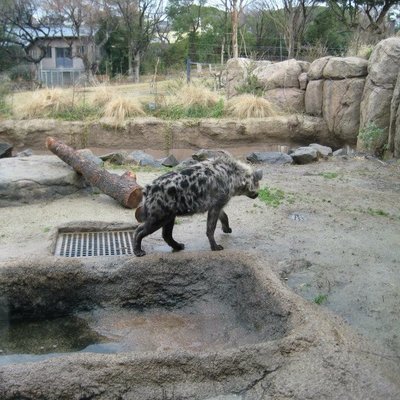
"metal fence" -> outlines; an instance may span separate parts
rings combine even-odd
[[[74,85],[77,83],[82,81],[85,77],[85,70],[69,69],[42,69],[39,74],[41,83],[45,86],[50,87],[66,87]]]

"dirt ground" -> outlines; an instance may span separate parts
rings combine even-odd
[[[280,166],[265,166],[261,186],[283,190],[279,203],[274,207],[261,201],[241,197],[233,198],[226,209],[234,233],[225,234],[217,227],[216,240],[226,248],[259,251],[274,265],[281,278],[298,294],[329,309],[343,318],[356,330],[376,342],[378,354],[395,360],[400,358],[400,255],[400,163],[383,163],[377,160],[357,157],[347,159],[336,158],[308,165]],[[121,208],[115,201],[103,194],[80,193],[44,203],[2,208],[0,231],[0,261],[42,254],[49,251],[52,231],[58,226],[74,221],[134,222],[134,211]],[[186,244],[185,252],[210,249],[205,233],[206,215],[197,215],[192,217],[178,219],[174,232],[176,240]],[[143,247],[149,253],[170,252],[170,248],[163,242],[160,231],[143,240]],[[138,172],[140,184],[150,183],[157,173]]]

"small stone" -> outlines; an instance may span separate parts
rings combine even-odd
[[[104,161],[108,161],[114,164],[119,165],[123,165],[125,162],[126,158],[128,154],[127,152],[122,151],[120,152],[116,152],[108,153],[104,155],[100,156],[100,160],[101,159]]]
[[[332,150],[330,147],[321,145],[314,143],[312,144],[310,144],[309,147],[314,148],[316,151],[317,149],[318,156],[321,158],[327,158],[330,156],[332,156]]]
[[[163,159],[159,160],[163,166],[170,167],[174,167],[178,165],[179,163],[179,162],[174,155],[170,154],[169,156]]]
[[[79,149],[81,150],[77,150],[77,153],[84,157],[86,160],[91,161],[94,163],[99,166],[102,166],[104,162],[103,161],[100,157],[96,156],[91,150],[87,149]]]
[[[160,167],[161,163],[158,161],[152,156],[140,150],[137,150],[132,152],[126,157],[125,161],[128,163],[137,164],[135,165],[143,166]]]
[[[292,152],[291,156],[296,164],[306,164],[311,163],[318,160],[318,155],[317,150],[311,147],[299,147],[293,154]]]

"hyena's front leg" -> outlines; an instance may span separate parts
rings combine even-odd
[[[222,227],[222,231],[225,233],[232,233],[232,230],[229,225],[229,220],[227,215],[222,209],[219,215],[219,220],[221,221]]]
[[[166,243],[176,251],[178,251],[183,250],[185,246],[184,245],[183,243],[179,243],[174,240],[172,236],[173,229],[175,221],[175,215],[171,220],[164,225],[162,229],[162,236]]]
[[[220,211],[222,210],[213,208],[208,211],[207,222],[207,236],[209,240],[211,248],[214,251],[223,250],[222,246],[217,244],[214,237],[216,226],[220,213]]]

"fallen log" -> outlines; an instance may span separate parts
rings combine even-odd
[[[135,174],[131,172],[126,172],[121,176],[109,172],[99,167],[92,161],[85,158],[72,148],[65,144],[49,136],[46,141],[47,148],[69,165],[78,173],[82,175],[88,182],[119,202],[123,206],[129,208],[136,208],[141,202],[143,194],[143,188],[137,183]]]

